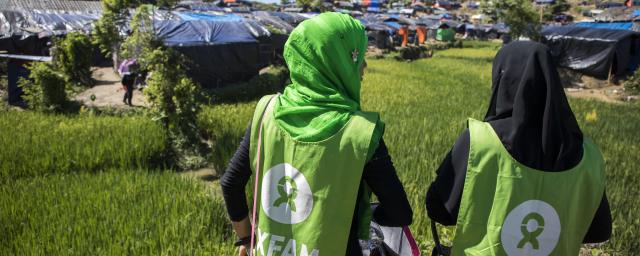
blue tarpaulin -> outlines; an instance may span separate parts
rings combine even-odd
[[[209,21],[230,22],[241,22],[244,20],[242,17],[235,14],[215,15],[207,14],[203,13],[183,12],[176,12],[174,13],[180,17],[180,19],[187,21],[192,20],[205,20]]]
[[[238,22],[215,22],[204,20],[195,20],[177,21],[167,20],[165,21],[156,21],[155,26],[156,32],[159,37],[163,39],[165,44],[169,46],[183,46],[206,45],[234,43],[251,42],[258,42],[244,23]]]
[[[633,13],[633,17],[637,17],[640,16],[640,10],[635,10]]]
[[[399,30],[401,26],[400,25],[398,22],[391,21],[387,21],[383,23],[397,30],[398,28]]]
[[[379,7],[368,7],[367,9],[367,13],[368,12],[378,13],[381,12],[381,8]]]
[[[630,30],[633,26],[633,22],[605,22],[601,23],[597,22],[579,22],[574,25],[579,27],[596,28],[605,29],[626,30]]]

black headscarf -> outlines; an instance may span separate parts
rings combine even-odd
[[[485,120],[490,123],[511,155],[519,162],[533,168],[549,171],[559,171],[569,169],[576,165],[582,157],[582,146],[583,136],[569,105],[555,65],[547,47],[541,44],[533,42],[514,42],[503,47],[498,53],[493,63],[492,86],[492,96]]]

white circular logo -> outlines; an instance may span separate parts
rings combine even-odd
[[[283,163],[275,166],[268,170],[262,180],[261,197],[262,195],[261,205],[263,210],[268,217],[277,222],[284,224],[296,224],[305,220],[310,214],[313,208],[313,195],[309,185],[303,174],[294,167],[287,163]]]
[[[559,217],[555,209],[549,204],[543,201],[537,200],[529,200],[515,207],[507,216],[502,226],[501,236],[501,240],[504,249],[507,255],[514,256],[526,255],[527,256],[547,256],[553,251],[558,242],[561,230],[561,225]]]

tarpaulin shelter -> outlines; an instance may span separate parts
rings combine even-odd
[[[378,13],[382,12],[381,5],[380,1],[378,0],[363,0],[360,5],[367,7],[366,11],[372,13]]]
[[[638,29],[638,26],[634,23],[640,23],[640,21],[638,22],[581,22],[575,23],[575,26],[581,27],[594,28],[604,29],[625,30],[630,30],[638,32],[640,32],[640,31],[634,29]]]
[[[263,11],[257,11],[253,12],[253,18],[264,26],[270,26],[281,31],[285,34],[287,34],[291,33],[294,28],[293,26],[286,22],[282,19],[276,16],[272,15],[269,14],[269,12]]]
[[[50,55],[51,39],[56,36],[61,36],[69,32],[78,31],[88,32],[93,22],[99,18],[101,7],[101,2],[51,0],[47,1],[33,0],[0,0],[0,52],[5,52],[9,54],[3,54],[2,58],[9,58],[7,70],[8,74],[8,97],[10,105],[21,105],[21,99],[22,89],[17,85],[20,78],[28,78],[29,72],[25,65],[32,61],[50,61],[51,57],[41,57]]]
[[[618,7],[613,8],[609,8],[603,11],[599,14],[594,17],[594,20],[598,22],[615,22],[632,21],[639,18],[637,14],[638,8]]]
[[[624,6],[624,4],[619,2],[614,2],[608,1],[610,2],[603,2],[596,4],[596,8],[600,9],[604,9],[620,7]]]
[[[192,79],[205,87],[218,87],[231,83],[247,80],[256,75],[260,69],[268,64],[270,60],[270,51],[263,55],[261,48],[261,41],[269,39],[270,33],[255,21],[242,19],[235,15],[214,15],[181,13],[179,17],[187,17],[187,20],[163,20],[154,22],[155,32],[157,36],[163,40],[164,44],[175,49],[181,53],[189,60],[187,70]]]
[[[174,10],[185,10],[209,12],[224,12],[224,9],[220,7],[215,3],[204,2],[198,1],[181,1],[181,2],[177,4],[174,8]]]
[[[307,18],[297,13],[281,12],[269,12],[270,15],[278,17],[288,23],[292,26],[294,27],[296,26],[303,21],[307,19]]]
[[[81,31],[88,32],[91,28],[91,24],[99,18],[99,14],[83,13],[68,13],[56,11],[22,10],[0,10],[0,51],[6,51],[10,53],[33,55],[48,55],[48,49],[47,45],[50,41],[52,36],[61,35],[75,31]]]
[[[549,47],[555,59],[560,67],[568,68],[587,75],[602,79],[606,79],[610,75],[622,75],[637,68],[638,59],[640,58],[640,46],[639,42],[640,34],[630,31],[591,28],[574,26],[564,26],[560,27],[547,27],[542,30],[542,42]]]
[[[367,32],[368,40],[369,45],[374,46],[380,49],[389,49],[393,48],[393,38],[392,36],[396,33],[397,29],[383,23],[381,17],[370,15],[359,18],[359,21],[364,25]]]
[[[556,1],[554,0],[535,0],[535,4],[540,5],[552,5],[556,3]]]

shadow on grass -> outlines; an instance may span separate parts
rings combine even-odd
[[[209,89],[204,90],[207,95],[211,98],[210,104],[247,102],[256,100],[265,95],[277,93],[283,91],[289,80],[289,74],[286,67],[271,67],[269,70],[254,77],[248,81],[229,85],[221,88]]]
[[[443,59],[460,60],[474,62],[479,64],[488,63],[492,63],[494,59],[494,57],[477,57],[467,56],[463,56],[437,55],[437,54],[433,57]]]

